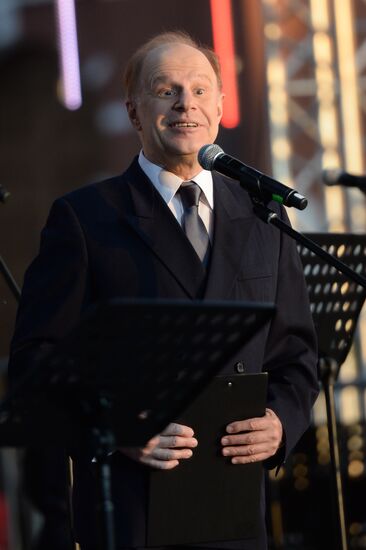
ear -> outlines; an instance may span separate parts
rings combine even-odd
[[[133,100],[127,100],[126,103],[126,107],[129,118],[133,126],[137,131],[141,131],[142,127],[138,116],[136,102]]]

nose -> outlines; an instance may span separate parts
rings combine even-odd
[[[187,111],[193,108],[194,108],[194,98],[192,93],[191,90],[187,89],[182,89],[180,92],[174,105],[174,109],[182,111]]]

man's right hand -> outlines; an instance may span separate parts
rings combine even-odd
[[[119,451],[130,458],[153,468],[168,470],[175,468],[181,459],[189,459],[192,455],[192,449],[198,445],[198,441],[193,437],[195,432],[189,427],[175,423],[170,423],[163,432],[149,440],[144,447],[120,447]]]

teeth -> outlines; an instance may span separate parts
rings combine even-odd
[[[175,127],[196,127],[199,125],[196,123],[191,122],[193,123],[175,122],[177,123],[172,123],[172,126]]]

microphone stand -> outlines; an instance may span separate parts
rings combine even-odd
[[[18,304],[20,300],[21,291],[11,272],[7,266],[4,259],[0,255],[0,271],[10,291]],[[24,514],[25,514],[20,503],[20,512],[21,520],[20,518],[22,535],[23,543],[25,538],[25,534],[24,534],[26,530],[24,525],[26,521]],[[10,194],[0,183],[0,202],[4,203],[9,199]]]
[[[19,302],[21,293],[20,289],[11,273],[2,257],[0,255],[0,270],[7,284],[16,301]],[[0,202],[5,203],[11,195],[4,186],[0,183]]]
[[[327,415],[328,432],[329,438],[332,473],[333,488],[336,501],[336,509],[338,529],[338,544],[340,550],[348,550],[344,508],[342,484],[340,464],[340,456],[338,444],[337,428],[335,408],[334,386],[339,370],[339,366],[335,360],[329,357],[320,358],[319,363],[322,381],[325,394]],[[295,230],[286,223],[261,200],[257,197],[250,195],[253,205],[254,213],[264,222],[273,225],[299,243],[362,287],[366,290],[366,278],[357,273],[345,264],[327,252],[313,241]]]
[[[361,286],[366,289],[366,278],[360,275],[350,268],[345,264],[327,252],[313,241],[304,235],[298,232],[280,219],[276,213],[268,208],[269,207],[255,197],[251,197],[254,207],[253,209],[255,214],[263,221],[276,227],[304,246],[315,254],[323,259],[342,273]]]
[[[12,293],[17,302],[19,302],[21,293],[20,289],[2,257],[0,255],[0,271],[2,274],[6,282],[8,287]]]

